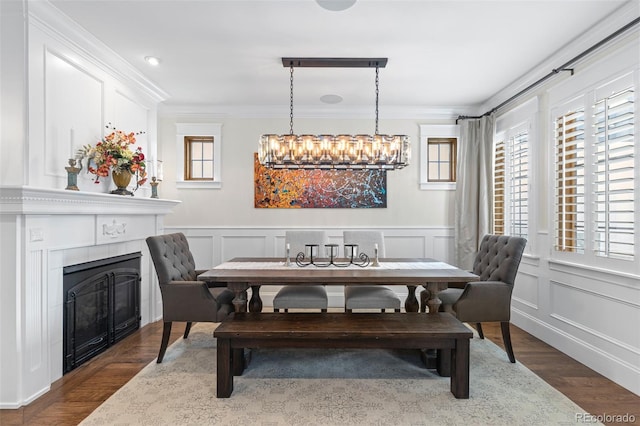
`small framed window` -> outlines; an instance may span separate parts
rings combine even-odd
[[[427,138],[427,156],[428,182],[456,182],[456,162],[457,138]]]
[[[221,124],[203,123],[176,123],[176,184],[177,188],[205,188],[218,189],[222,187],[221,176],[221,151],[222,139]]]
[[[420,189],[425,190],[455,190],[456,184],[457,150],[458,148],[459,130],[459,125],[420,125]]]
[[[208,180],[210,181],[214,179],[214,137],[190,136],[185,136],[184,141],[184,150],[185,162],[184,169],[185,175],[184,177],[185,181],[198,180]]]

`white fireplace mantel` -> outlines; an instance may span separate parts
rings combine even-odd
[[[164,230],[163,219],[181,201],[88,192],[19,186],[0,186],[0,343],[0,408],[16,408],[29,403],[50,389],[51,384],[62,376],[63,352],[63,268],[67,266],[134,252],[142,252],[141,277],[141,326],[156,320],[162,316],[162,305],[154,269],[145,240],[148,236],[162,234]]]
[[[39,188],[20,186],[5,186],[0,188],[0,214],[36,215],[43,214],[121,214],[139,215],[158,214],[163,215],[169,213],[181,201],[128,196],[57,189]]]

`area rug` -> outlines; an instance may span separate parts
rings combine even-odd
[[[319,425],[568,425],[576,423],[576,414],[585,413],[582,409],[519,363],[510,364],[503,350],[491,342],[474,337],[471,343],[470,399],[455,399],[449,389],[449,380],[424,367],[416,351],[317,349],[271,349],[253,350],[251,362],[242,376],[234,378],[234,391],[229,399],[216,399],[216,342],[212,335],[215,325],[202,323],[194,326],[188,339],[180,339],[168,349],[162,364],[151,363],[83,421],[81,425]]]

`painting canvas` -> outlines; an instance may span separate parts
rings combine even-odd
[[[255,208],[386,208],[387,204],[386,179],[386,170],[331,170],[309,169],[271,169],[260,164],[256,152],[254,160]]]

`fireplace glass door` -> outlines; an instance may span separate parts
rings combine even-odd
[[[65,267],[63,282],[65,302],[63,319],[64,373],[69,372],[90,358],[98,354],[140,327],[140,252],[126,255]]]

